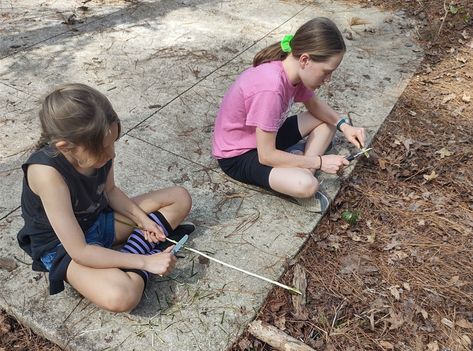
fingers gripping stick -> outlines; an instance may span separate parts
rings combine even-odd
[[[348,161],[352,161],[360,156],[364,154],[366,155],[372,148],[367,148],[365,149],[361,149],[361,151],[355,154],[353,154],[346,156],[346,158]]]

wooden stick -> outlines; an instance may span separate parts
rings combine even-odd
[[[273,347],[274,348],[281,351],[315,351],[314,349],[300,341],[288,335],[282,331],[275,327],[267,323],[258,320],[250,323],[248,329],[248,330],[252,335]]]
[[[288,286],[278,282],[252,272],[250,272],[230,264],[226,263],[215,258],[205,254],[197,250],[185,246],[181,247],[186,250],[190,251],[227,267],[241,272],[254,277],[265,281],[278,286],[289,291],[297,294],[302,295],[301,291],[293,287]],[[129,226],[133,228],[137,228],[143,231],[143,229],[136,225],[125,222],[115,218],[116,221],[122,224]],[[166,236],[166,240],[175,244],[177,244],[177,242],[167,237]]]

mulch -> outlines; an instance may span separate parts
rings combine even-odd
[[[375,153],[370,158],[360,160],[353,174],[343,181],[342,189],[331,208],[296,259],[290,262],[281,281],[292,286],[295,270],[304,274],[307,281],[306,304],[294,310],[291,295],[278,288],[273,289],[257,318],[273,325],[317,350],[417,350],[421,351],[472,350],[473,333],[473,100],[473,3],[469,0],[448,1],[421,0],[351,0],[366,7],[377,6],[404,13],[417,20],[418,41],[426,51],[425,59],[372,143]],[[1,311],[0,316],[0,350],[60,350],[56,346],[39,337]],[[245,333],[233,346],[231,350],[273,350],[270,346]]]
[[[380,6],[417,19],[417,39],[426,51],[425,59],[372,143],[375,153],[369,158],[360,160],[350,178],[344,180],[341,191],[330,209],[295,260],[291,261],[282,279],[283,283],[290,285],[301,277],[293,273],[302,269],[307,280],[306,305],[294,307],[291,294],[279,288],[273,289],[257,318],[270,324],[317,350],[473,350],[473,100],[473,3],[469,0],[451,2],[435,1],[364,1],[356,1],[364,6]],[[234,345],[232,350],[273,350],[270,346],[246,333]]]

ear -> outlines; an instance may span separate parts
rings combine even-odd
[[[71,145],[65,141],[64,140],[60,140],[62,141],[59,141],[54,144],[57,149],[62,152],[66,152],[70,150],[71,149]]]
[[[309,62],[310,60],[310,58],[309,54],[305,53],[303,53],[299,58],[299,63],[303,69]]]

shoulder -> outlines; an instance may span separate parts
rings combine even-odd
[[[41,196],[42,193],[49,191],[60,191],[63,187],[68,188],[62,176],[57,169],[51,166],[42,164],[30,164],[27,169],[26,174],[27,179],[29,187],[36,195]]]
[[[251,87],[257,91],[279,91],[281,88],[282,79],[284,72],[280,61],[273,61],[271,62],[262,64],[256,67],[252,67],[243,72],[240,77],[241,85],[244,86]]]

